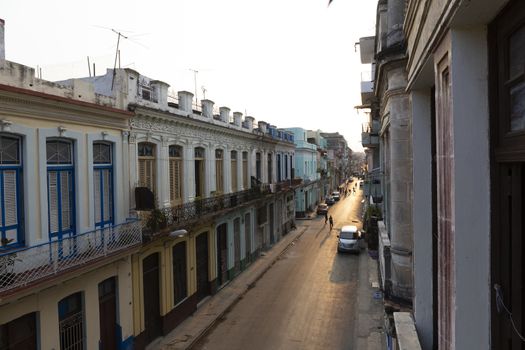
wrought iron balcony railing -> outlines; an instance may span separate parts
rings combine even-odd
[[[137,219],[125,223],[80,234],[62,239],[20,249],[0,253],[0,296],[10,293],[21,287],[25,287],[72,270],[88,263],[97,261],[116,254],[120,251],[142,244],[141,224]]]

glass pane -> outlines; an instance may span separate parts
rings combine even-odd
[[[234,158],[236,161],[237,157],[237,151],[231,151],[231,157],[232,161]]]
[[[510,60],[509,69],[509,78],[511,79],[524,73],[525,65],[525,25],[518,30],[510,37],[509,44],[509,62]]]
[[[72,151],[71,149],[72,145],[70,142],[57,140],[52,140],[47,142],[46,146],[47,158],[47,164],[72,164]]]
[[[93,146],[93,162],[96,164],[111,164],[112,160],[111,149],[111,145],[106,143],[94,143]]]
[[[510,114],[511,112],[510,121],[510,125],[511,131],[525,130],[525,82],[521,82],[510,89]]]
[[[140,156],[144,156],[153,157],[154,155],[154,149],[155,145],[148,143],[139,143],[138,148],[138,155]]]
[[[195,147],[195,152],[194,154],[195,158],[204,158],[204,148],[198,147],[196,149]]]
[[[222,159],[223,157],[223,151],[219,149],[218,148],[215,152],[216,159]]]
[[[181,146],[171,145],[173,146],[169,146],[169,156],[172,157],[181,158],[182,156],[182,148]]]
[[[19,138],[9,137],[5,136],[1,136],[0,143],[0,164],[19,164],[20,160],[19,155]]]

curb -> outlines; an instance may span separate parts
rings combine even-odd
[[[250,289],[254,287],[257,281],[261,279],[266,272],[278,261],[281,256],[287,252],[289,248],[293,246],[298,239],[302,236],[307,229],[307,227],[303,227],[301,232],[298,233],[296,237],[294,237],[274,259],[270,261],[268,265],[258,274],[254,278],[251,282],[246,285],[242,292],[238,294],[230,304],[220,313],[217,316],[212,322],[197,335],[193,339],[184,349],[190,349],[210,330],[217,324],[218,320],[228,313],[242,298]]]

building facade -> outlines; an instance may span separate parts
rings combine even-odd
[[[396,95],[398,116],[381,112],[381,136],[390,141],[380,143],[381,154],[390,154],[390,163],[383,161],[385,206],[398,217],[385,220],[386,227],[398,227],[398,232],[407,232],[399,219],[410,219],[412,230],[411,237],[403,237],[401,244],[411,248],[412,283],[412,312],[420,343],[424,349],[522,349],[525,330],[523,301],[523,226],[517,217],[522,217],[523,148],[522,143],[524,104],[523,90],[525,30],[525,7],[522,1],[447,1],[430,3],[388,0],[379,2],[374,55],[378,72],[381,60],[389,56],[388,85],[379,71],[375,76],[376,96],[380,112],[393,107],[392,97]],[[410,206],[395,211],[395,197],[403,193],[393,189],[397,185],[409,189]],[[404,183],[396,181],[395,162],[404,167]],[[392,253],[391,270],[392,286],[409,284],[394,281],[394,266],[398,270]],[[386,91],[399,87],[399,93],[379,94],[383,85]],[[390,132],[383,129],[387,115],[390,122]],[[400,44],[390,49],[389,39]],[[390,249],[394,250],[394,240],[391,236]]]

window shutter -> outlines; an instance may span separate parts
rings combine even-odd
[[[61,186],[60,190],[61,200],[61,204],[62,208],[61,209],[62,219],[61,226],[62,230],[66,230],[71,228],[71,200],[70,191],[71,187],[70,180],[70,171],[60,171],[60,178]]]
[[[101,198],[100,179],[100,175],[101,171],[99,170],[95,170],[93,175],[94,185],[94,189],[95,219],[95,223],[97,223],[101,222]]]
[[[243,160],[243,188],[246,189],[248,188],[248,164],[247,160]]]
[[[3,185],[4,191],[3,205],[5,210],[5,219],[4,226],[17,225],[17,195],[16,191],[17,185],[16,176],[17,174],[15,170],[7,170],[3,172],[3,177],[4,181]]]
[[[146,160],[142,159],[139,159],[139,186],[142,187],[147,187],[146,184]]]
[[[169,172],[170,170],[170,196],[172,203],[180,202],[182,195],[182,161],[179,159],[171,159],[169,163],[170,165]]]
[[[103,221],[110,221],[112,218],[112,198],[111,177],[111,173],[110,169],[102,169],[103,181],[103,193],[102,191],[103,199],[103,204],[104,214]]]
[[[54,233],[58,232],[59,228],[58,223],[58,197],[57,178],[58,174],[55,170],[48,173],[48,181],[49,203],[49,219],[50,233]]]
[[[231,164],[232,188],[232,192],[234,192],[238,190],[237,181],[237,162],[236,160],[232,160]]]

